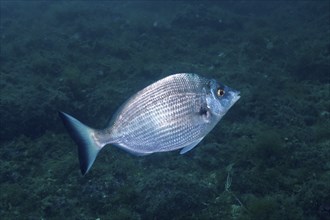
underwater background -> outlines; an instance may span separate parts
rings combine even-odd
[[[192,219],[285,220],[330,220],[330,1],[289,1],[57,1],[1,1],[0,35],[1,39],[0,112],[0,219],[89,219],[93,220],[114,219]],[[193,72],[209,78],[214,78],[240,91],[241,98],[212,131],[196,148],[184,155],[179,155],[179,151],[135,157],[113,146],[107,146],[99,155],[91,171],[85,177],[80,174],[76,145],[69,136],[58,116],[58,110],[67,112],[93,127],[102,128],[125,100],[138,91],[156,80],[177,72]]]

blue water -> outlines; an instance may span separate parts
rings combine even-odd
[[[330,30],[330,1],[223,1],[219,2],[105,1],[38,2],[20,1],[0,1],[0,39],[1,45],[0,68],[0,219],[7,219],[225,219],[253,220],[258,219],[288,219],[325,220],[330,218]],[[180,72],[193,72],[219,81],[241,91],[241,98],[212,131],[196,148],[182,156],[177,151],[141,157],[132,156],[113,146],[107,146],[101,152],[89,173],[85,177],[80,174],[76,145],[70,138],[58,116],[58,110],[67,112],[93,127],[102,128],[125,100],[149,84],[170,74]]]

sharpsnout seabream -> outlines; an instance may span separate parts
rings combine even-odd
[[[215,126],[226,113],[240,97],[239,92],[213,79],[207,79],[196,74],[184,73],[178,73],[166,77],[157,81],[138,92],[126,101],[114,116],[106,128],[102,129],[94,129],[84,124],[73,117],[63,112],[58,112],[71,136],[78,146],[79,159],[81,172],[84,175],[89,171],[99,152],[103,147],[109,144],[120,148],[132,154],[141,156],[159,152],[166,152],[181,149],[180,154],[184,154],[195,147]]]

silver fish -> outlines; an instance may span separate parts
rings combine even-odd
[[[88,172],[94,162],[99,151],[107,144],[112,144],[130,153],[140,156],[158,152],[163,152],[181,149],[180,153],[184,154],[196,146],[213,128],[239,98],[239,92],[232,89],[220,83],[213,79],[207,79],[196,74],[178,73],[164,78],[148,86],[137,93],[127,100],[118,111],[105,129],[101,130],[90,128],[71,116],[63,112],[58,112],[73,139],[77,144],[81,171],[84,176]]]

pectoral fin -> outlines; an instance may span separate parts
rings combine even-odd
[[[183,154],[189,151],[195,147],[204,137],[201,138],[196,141],[195,141],[189,145],[183,148],[180,152],[180,154]]]

